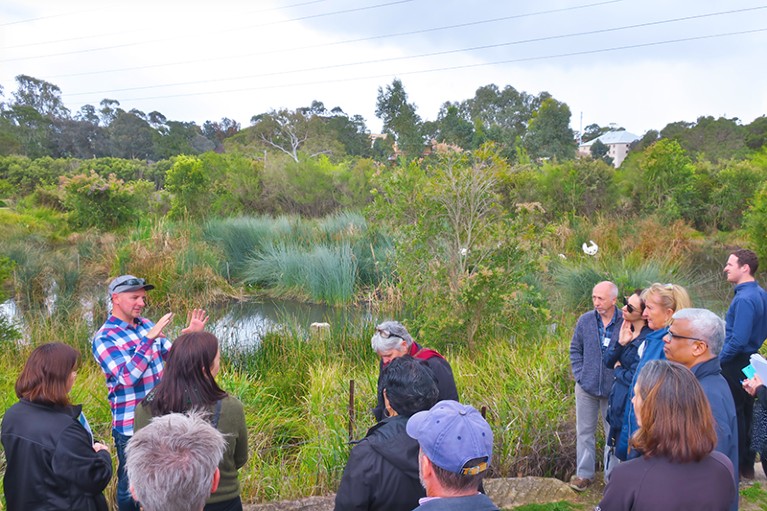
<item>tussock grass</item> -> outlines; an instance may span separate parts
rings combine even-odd
[[[337,305],[353,302],[363,286],[375,286],[387,279],[391,272],[388,261],[392,246],[391,240],[383,234],[369,231],[364,216],[346,211],[318,220],[308,220],[297,217],[246,217],[211,221],[205,226],[204,237],[221,249],[225,259],[219,269],[225,277],[265,291],[270,296]]]

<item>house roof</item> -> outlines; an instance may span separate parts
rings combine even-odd
[[[598,140],[607,145],[616,144],[629,144],[639,139],[640,137],[624,130],[619,131],[610,131],[588,142],[583,143],[580,147],[589,147],[597,140]]]

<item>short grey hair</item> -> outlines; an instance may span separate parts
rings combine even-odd
[[[225,437],[198,413],[183,414],[172,413],[154,418],[150,424],[136,432],[128,443],[126,449],[126,472],[135,496],[145,511],[192,511],[202,510],[211,492],[214,474],[223,456],[226,445]]]
[[[402,339],[406,342],[408,350],[414,341],[405,327],[400,323],[396,321],[386,321],[376,326],[376,331],[371,340],[372,349],[377,353],[384,352],[400,348]],[[390,337],[382,337],[381,331],[389,332]]]
[[[709,351],[715,356],[719,355],[723,346],[725,337],[725,323],[721,318],[711,311],[707,309],[697,308],[685,308],[679,310],[673,314],[672,320],[687,320],[693,336],[703,339],[707,341]]]

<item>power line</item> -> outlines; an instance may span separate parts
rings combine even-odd
[[[20,20],[4,23],[0,24],[0,27],[2,27],[14,25],[34,22],[42,20],[55,18],[62,17],[73,16],[81,14],[90,12],[94,12],[105,9],[107,7],[101,7],[82,11],[63,13]]]
[[[166,68],[170,66],[205,63],[204,62],[227,60],[266,55],[285,53],[309,49],[316,49],[353,43],[434,32],[498,22],[535,16],[570,11],[621,2],[625,0],[609,0],[600,2],[568,7],[501,17],[432,28],[366,37],[313,45],[248,53],[237,56],[223,57],[218,56],[204,59],[195,59],[191,60],[123,68],[56,75],[49,78],[57,78],[81,76],[157,68]]]
[[[79,50],[27,57],[21,57],[5,59],[0,59],[0,62],[9,62],[41,59],[86,53],[90,53],[114,49],[124,48],[133,46],[151,44],[162,42],[179,40],[179,36],[172,36],[170,37],[125,43],[116,45]],[[397,0],[368,6],[347,9],[330,12],[304,16],[283,20],[242,27],[236,30],[248,30],[298,21],[304,21],[310,19],[326,17],[341,14],[345,14],[369,10],[412,2],[417,0]],[[219,33],[230,33],[234,30],[229,29],[217,32]],[[197,35],[191,34],[185,38],[193,38]]]
[[[6,46],[1,49],[12,49],[35,46],[38,46],[98,38],[106,36],[110,36],[131,34],[141,32],[141,30],[128,30],[130,31],[112,32],[104,34],[91,35],[46,41],[39,41],[30,43]],[[265,9],[250,11],[247,13],[255,14],[286,9],[296,7],[300,7],[313,4],[326,2],[328,0],[312,0],[293,4]],[[70,13],[18,21],[5,24],[0,26],[22,23],[61,16],[75,15],[80,13]],[[84,12],[91,12],[89,11],[81,11]]]
[[[397,73],[396,76],[402,76],[468,69],[496,65],[571,57],[611,52],[669,44],[750,34],[756,33],[767,32],[767,28],[760,28],[751,30],[714,34],[621,46],[533,57],[529,57],[489,62],[427,69]],[[391,73],[341,79],[320,80],[311,82],[293,83],[214,91],[131,98],[123,98],[123,102],[212,95],[292,87],[370,80],[391,77]]]
[[[152,85],[73,93],[69,96],[78,96],[105,93],[121,92],[189,85],[194,85],[283,75],[317,71],[371,64],[438,56],[497,48],[515,45],[591,35],[672,23],[722,15],[752,11],[762,9],[767,9],[767,6],[756,7],[681,17],[603,29],[541,37],[494,44],[448,50],[420,54],[401,57],[394,57],[322,66],[233,77],[170,83],[171,84]]]

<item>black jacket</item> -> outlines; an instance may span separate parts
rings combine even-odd
[[[387,418],[370,428],[365,438],[352,448],[335,500],[335,511],[385,511],[411,511],[418,506],[419,499],[425,496],[425,491],[419,482],[418,465],[419,444],[406,433],[407,416],[397,416]]]
[[[55,407],[30,402],[22,399],[7,410],[2,421],[2,443],[4,447],[7,463],[4,481],[4,488],[8,511],[52,510],[107,511],[107,503],[102,493],[112,477],[111,455],[105,451],[94,452],[91,437],[78,420],[81,410],[81,406]]]

